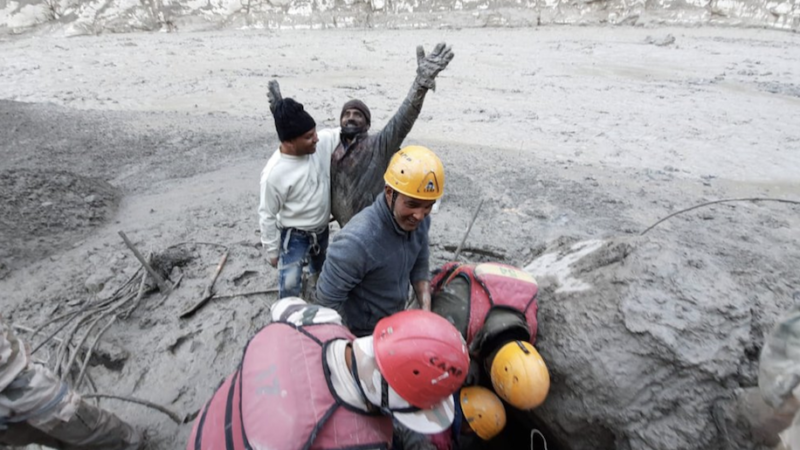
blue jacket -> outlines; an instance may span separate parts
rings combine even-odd
[[[369,335],[379,320],[404,309],[409,296],[411,283],[430,279],[428,233],[431,219],[427,216],[413,232],[406,232],[397,225],[382,192],[371,205],[360,212],[338,233],[334,236],[327,252],[327,257],[317,284],[316,296],[318,305],[335,309],[342,315],[351,331],[357,336]]]

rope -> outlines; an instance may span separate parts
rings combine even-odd
[[[663,222],[673,217],[686,212],[703,207],[719,203],[740,202],[748,201],[752,202],[759,201],[770,201],[791,204],[800,205],[800,201],[773,198],[755,197],[751,198],[744,198],[724,199],[707,202],[677,211],[659,220],[639,234],[642,236]]]
[[[83,394],[82,398],[106,398],[129,402],[139,404],[154,409],[167,415],[171,420],[177,424],[181,424],[185,422],[178,414],[163,406],[144,400],[136,398],[106,394]]]
[[[531,450],[535,450],[534,443],[534,437],[537,433],[542,440],[544,446],[543,450],[547,450],[547,442],[543,434],[537,429],[533,428],[531,431],[530,439],[531,443]]]

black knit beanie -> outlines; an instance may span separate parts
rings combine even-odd
[[[273,113],[277,134],[281,142],[289,141],[302,135],[316,127],[314,119],[304,110],[303,105],[290,98],[284,98],[278,102]]]
[[[371,113],[369,109],[365,103],[358,99],[354,99],[345,103],[342,109],[340,116],[340,121],[343,116],[348,109],[356,109],[360,111],[365,117],[367,126],[371,125]]]

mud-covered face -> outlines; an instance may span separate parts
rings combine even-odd
[[[342,134],[349,138],[353,137],[368,130],[369,126],[367,123],[367,119],[361,111],[355,108],[352,108],[345,110],[341,117],[341,122]]]
[[[316,132],[316,128],[312,128],[312,129],[300,136],[284,143],[283,143],[286,147],[294,156],[302,156],[315,153],[316,149],[316,145],[319,139]]]
[[[407,232],[415,231],[421,223],[430,213],[436,200],[420,200],[398,193],[393,205],[392,204],[392,198],[393,190],[387,186],[385,192],[387,204],[392,208],[392,213],[396,222],[400,228]]]

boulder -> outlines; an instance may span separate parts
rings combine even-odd
[[[790,284],[798,280],[786,261],[772,258],[768,251],[753,252],[751,246],[717,246],[726,236],[706,237],[706,246],[686,239],[653,236],[581,241],[563,240],[555,243],[524,268],[540,282],[539,307],[539,331],[537,346],[551,371],[551,390],[545,403],[527,417],[550,438],[548,449],[666,449],[759,448],[766,443],[741,417],[739,400],[757,386],[758,356],[766,333],[779,316],[793,302]]]

